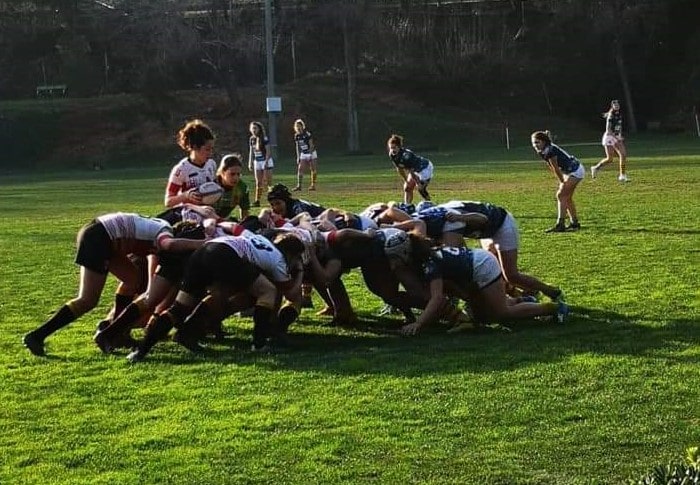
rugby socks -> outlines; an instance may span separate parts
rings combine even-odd
[[[287,333],[289,327],[297,318],[299,314],[296,308],[292,305],[287,305],[280,309],[278,316],[278,322],[279,328],[283,333]]]
[[[65,304],[47,321],[37,329],[31,333],[37,338],[43,340],[52,334],[74,321],[76,317],[69,305],[71,304]]]
[[[126,295],[117,293],[115,296],[115,301],[114,306],[115,304],[114,318],[118,317],[124,310],[133,300],[134,295]]]
[[[102,331],[105,338],[109,339],[127,329],[129,329],[131,324],[140,318],[142,311],[139,304],[134,302],[129,304],[109,326]]]
[[[146,329],[143,341],[141,343],[138,347],[139,352],[144,356],[148,353],[157,342],[163,339],[174,326],[171,315],[167,312],[164,312],[156,318],[153,322],[149,322],[149,326]]]
[[[316,185],[317,177],[317,172],[312,170],[311,173],[311,183],[309,189],[311,190],[315,189]]]
[[[253,319],[254,328],[253,329],[253,344],[254,348],[259,349],[266,345],[268,337],[270,337],[272,309],[256,305],[254,308]]]

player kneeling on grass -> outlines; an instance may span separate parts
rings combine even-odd
[[[427,187],[433,175],[433,165],[431,161],[414,153],[410,150],[403,147],[403,138],[399,135],[394,134],[387,140],[388,153],[391,160],[400,176],[404,181],[404,203],[409,204],[413,202],[413,192],[416,188],[421,196],[426,200],[432,199],[427,191]]]
[[[189,326],[200,320],[210,320],[219,317],[218,312],[210,310],[208,304],[198,305],[206,295],[208,288],[215,302],[225,301],[230,295],[246,291],[254,285],[265,288],[257,299],[254,311],[253,350],[259,351],[265,349],[272,334],[272,318],[277,296],[277,286],[290,301],[298,301],[303,272],[299,271],[294,279],[291,275],[291,269],[300,267],[301,255],[305,249],[303,243],[292,234],[277,237],[273,243],[261,236],[243,237],[229,236],[212,239],[189,258],[180,290],[173,305],[156,319],[151,332],[147,334],[136,350],[126,357],[132,363],[143,360],[154,345],[174,326],[183,329],[183,333],[175,340],[192,350],[196,350],[196,343],[189,337],[197,332],[188,332],[185,320],[191,312]],[[261,274],[265,272],[274,285],[264,285]]]
[[[414,335],[425,327],[438,321],[443,311],[448,293],[468,302],[472,307],[473,313],[485,320],[502,322],[514,319],[519,319],[550,315],[556,315],[559,322],[563,323],[568,311],[568,306],[563,302],[534,303],[528,302],[517,302],[506,295],[505,286],[498,260],[491,252],[480,249],[446,247],[432,248],[430,240],[422,237],[413,236],[408,238],[398,238],[395,242],[387,241],[386,252],[390,259],[393,268],[404,266],[418,266],[425,281],[429,283],[430,297],[425,309],[415,322],[402,327],[401,332],[406,335]]]
[[[114,213],[98,217],[83,227],[78,234],[78,249],[75,262],[81,267],[80,276],[80,287],[78,296],[65,304],[47,321],[37,329],[26,334],[23,339],[24,344],[34,355],[41,356],[45,355],[44,342],[46,338],[96,307],[105,285],[108,273],[115,275],[120,281],[115,298],[115,315],[119,315],[132,300],[138,290],[139,271],[130,259],[129,255],[145,256],[158,250],[177,251],[194,250],[202,245],[203,241],[176,238],[169,223],[163,220],[125,213]]]

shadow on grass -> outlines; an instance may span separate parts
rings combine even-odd
[[[353,328],[342,328],[303,324],[291,327],[289,347],[277,349],[273,354],[259,354],[251,352],[249,331],[238,330],[223,341],[215,343],[204,353],[195,355],[174,344],[162,344],[153,349],[148,361],[190,365],[205,361],[236,365],[253,365],[272,370],[278,369],[327,372],[334,374],[383,374],[407,377],[426,375],[511,370],[539,363],[555,363],[580,354],[617,355],[664,357],[700,364],[700,355],[669,356],[688,346],[700,344],[700,326],[691,319],[673,320],[657,326],[639,324],[629,317],[614,312],[575,308],[572,317],[565,325],[543,322],[521,322],[498,329],[486,328],[448,335],[442,327],[415,337],[401,337],[397,332],[402,323],[401,319],[362,315],[361,324]]]

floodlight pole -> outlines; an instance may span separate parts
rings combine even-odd
[[[272,0],[265,0],[265,33],[267,84],[267,99],[275,97],[273,52],[272,33]],[[277,140],[277,114],[274,110],[270,111],[268,103],[268,112],[269,118],[268,129],[268,133],[273,156],[276,156]]]

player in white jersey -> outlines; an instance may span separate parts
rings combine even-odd
[[[183,276],[184,270],[188,260],[194,251],[181,252],[175,253],[161,250],[158,254],[158,263],[147,290],[132,302],[113,320],[108,320],[99,328],[94,337],[95,342],[103,353],[111,353],[114,349],[124,346],[122,342],[131,340],[121,338],[129,334],[132,327],[145,316],[151,315],[154,311],[158,314],[166,309],[172,304],[175,295],[172,290],[178,288]],[[201,239],[228,236],[237,236],[250,237],[254,234],[238,224],[226,221],[218,223],[213,219],[207,219],[200,223],[189,221],[180,222],[176,226],[181,237],[189,239]],[[220,326],[209,330],[216,335],[223,336],[223,332]],[[149,326],[154,322],[149,322],[145,331],[149,333]]]
[[[78,249],[75,262],[81,267],[79,293],[77,297],[65,303],[51,318],[38,328],[22,337],[24,344],[34,355],[41,356],[45,355],[44,340],[49,336],[91,310],[96,306],[104,288],[108,273],[115,275],[120,282],[115,299],[115,314],[118,315],[132,300],[138,289],[139,271],[128,256],[152,254],[158,250],[177,251],[193,250],[202,245],[203,241],[174,238],[173,228],[164,220],[125,213],[115,213],[101,216],[82,227],[77,237]]]
[[[126,358],[133,363],[143,360],[151,349],[173,326],[178,327],[178,342],[195,351],[197,342],[190,337],[197,334],[195,327],[198,322],[219,318],[223,309],[214,307],[213,303],[224,303],[233,294],[249,291],[255,291],[256,302],[253,317],[253,350],[264,350],[272,333],[272,317],[276,302],[278,289],[290,300],[298,300],[303,272],[299,270],[301,254],[305,251],[303,243],[294,235],[282,235],[277,237],[274,243],[259,235],[255,235],[249,238],[232,236],[213,239],[195,252],[188,261],[181,287],[173,305],[155,320],[152,332],[148,333],[137,349]],[[199,304],[208,292],[214,297],[203,304]]]
[[[202,203],[201,195],[197,192],[197,188],[206,182],[214,182],[216,177],[217,165],[212,158],[214,143],[214,135],[210,128],[200,120],[194,120],[187,123],[178,133],[178,144],[188,155],[172,168],[167,184],[164,203],[166,207],[172,207],[188,203],[198,205]]]

